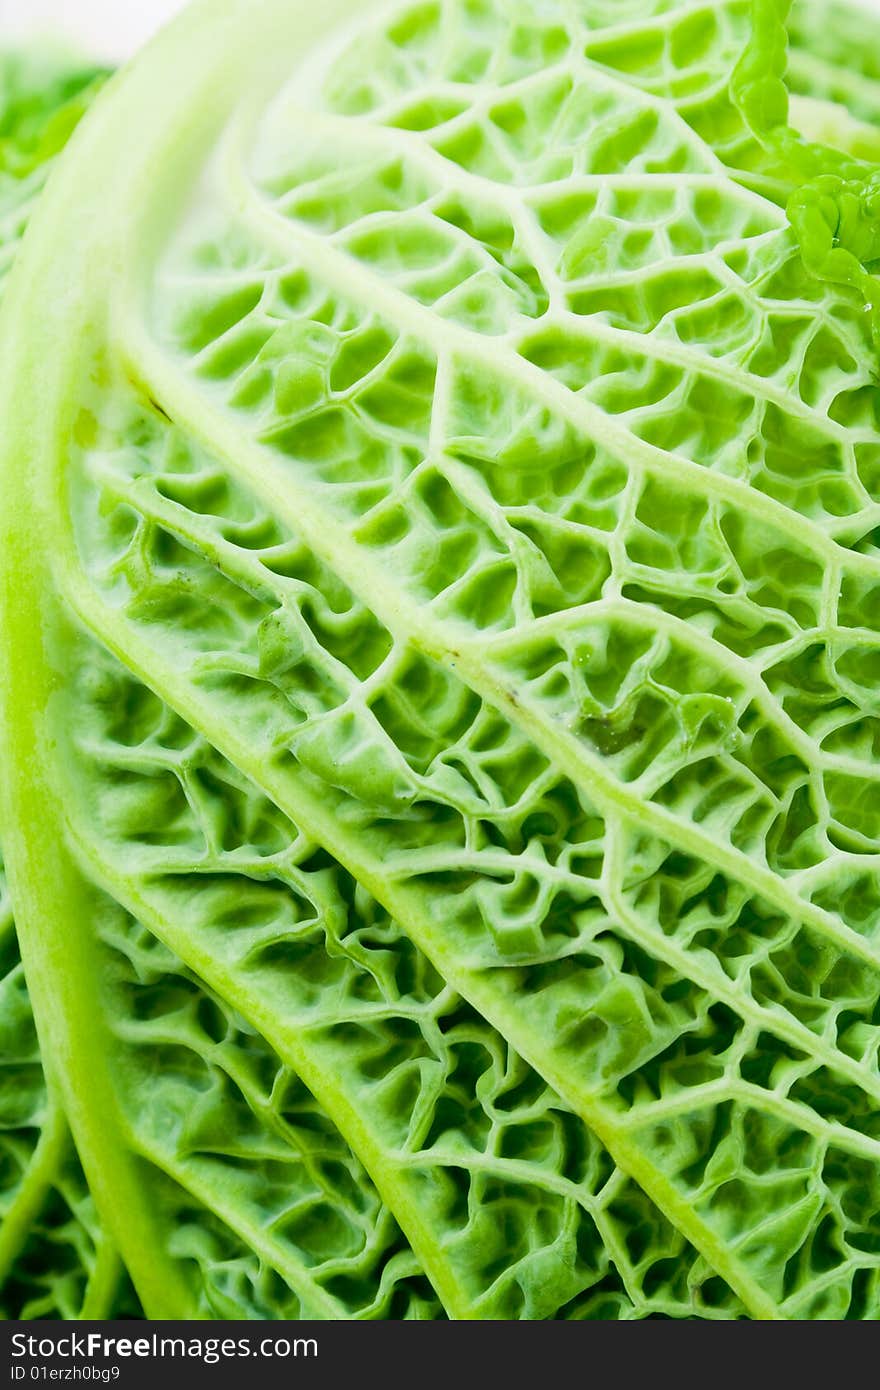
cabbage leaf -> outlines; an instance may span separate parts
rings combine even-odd
[[[149,1316],[441,1318],[875,1318],[880,1310],[880,953],[878,401],[872,286],[880,228],[870,147],[791,128],[783,84],[787,4],[661,0],[425,0],[378,11],[330,0],[317,13],[279,0],[201,0],[118,79],[74,137],[36,213],[4,308],[0,378],[4,834],[24,963],[46,1067],[72,1129],[93,1199]],[[840,94],[819,77],[799,90],[823,102]]]
[[[11,901],[0,851],[0,1034],[3,1069],[0,1090],[0,1308],[7,1317],[99,1317],[130,1314],[137,1306],[125,1279],[115,1245],[102,1229],[73,1147],[57,1087],[47,1088],[15,933]],[[27,51],[0,56],[0,293],[32,211],[54,161],[104,79],[101,71],[68,56]]]

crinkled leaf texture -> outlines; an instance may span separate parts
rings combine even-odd
[[[77,1159],[56,1085],[47,1088],[14,927],[11,901],[0,851],[0,1122],[0,1309],[4,1316],[28,1318],[125,1316],[135,1314],[138,1306],[124,1278],[116,1247],[102,1228]],[[103,74],[65,56],[26,52],[0,55],[0,293],[33,208],[53,162],[101,83]]]
[[[0,53],[0,293],[25,228],[54,161],[106,76],[95,68],[61,54],[27,51]]]
[[[37,214],[5,305],[1,383],[4,829],[24,960],[46,1063],[71,1124],[94,1200],[150,1317],[480,1318],[876,1318],[880,1312],[880,717],[877,354],[871,331],[872,167],[844,140],[839,154],[793,136],[780,83],[786,5],[738,0],[428,0],[376,10],[345,0],[202,0],[131,68],[79,130]]]

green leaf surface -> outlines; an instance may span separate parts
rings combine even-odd
[[[878,367],[870,308],[877,232],[870,151],[788,128],[783,4],[657,0],[439,0],[375,10],[331,0],[317,13],[277,0],[201,0],[134,64],[81,127],[38,211],[4,308],[0,357],[4,831],[26,971],[43,1049],[100,1215],[150,1316],[274,1318],[877,1318],[880,1229],[877,601]]]
[[[790,35],[789,86],[794,96],[832,104],[837,110],[838,119],[843,116],[875,130],[880,122],[880,25],[875,12],[863,5],[831,0],[809,3],[802,0],[793,6],[790,17]]]
[[[0,1312],[17,1319],[136,1316],[138,1304],[125,1278],[116,1248],[102,1229],[76,1155],[56,1086],[47,1086],[15,932],[11,899],[0,853],[0,1187]],[[0,56],[0,292],[36,200],[56,156],[101,84],[102,73],[68,58],[27,52]]]

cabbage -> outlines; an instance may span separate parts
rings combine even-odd
[[[0,287],[1,291],[25,228],[54,161],[95,94],[104,76],[98,69],[66,56],[25,51],[0,53]]]
[[[0,1090],[0,1310],[5,1317],[100,1317],[130,1314],[136,1307],[115,1246],[102,1228],[78,1162],[56,1086],[47,1090],[13,923],[12,908],[0,850],[0,1045],[4,1074]],[[25,52],[0,55],[0,293],[32,210],[54,160],[99,87],[104,74],[63,54]]]
[[[42,1058],[73,1132],[92,1198],[150,1317],[568,1319],[877,1317],[880,1238],[878,783],[878,369],[873,270],[880,248],[869,108],[841,112],[833,84],[802,76],[799,93],[822,105],[822,128],[797,136],[786,119],[784,4],[661,0],[425,0],[364,13],[350,0],[311,9],[281,0],[201,0],[114,83],[76,134],[38,208],[5,301],[0,369],[4,843]]]
[[[866,9],[836,0],[824,0],[818,5],[796,4],[790,18],[791,49],[787,81],[795,98],[802,97],[834,103],[850,117],[870,127],[880,123],[880,45],[876,18]]]

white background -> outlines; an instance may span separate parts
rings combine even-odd
[[[87,55],[116,63],[133,52],[174,13],[183,7],[184,0],[0,0],[0,39],[18,39],[34,35],[53,38],[72,43]]]
[[[162,23],[183,6],[184,0],[0,0],[0,38],[19,38],[34,34],[73,42],[87,54],[102,59],[117,62],[136,50]],[[861,0],[862,4],[880,14],[880,0]],[[314,4],[321,0],[287,0],[291,4]]]

